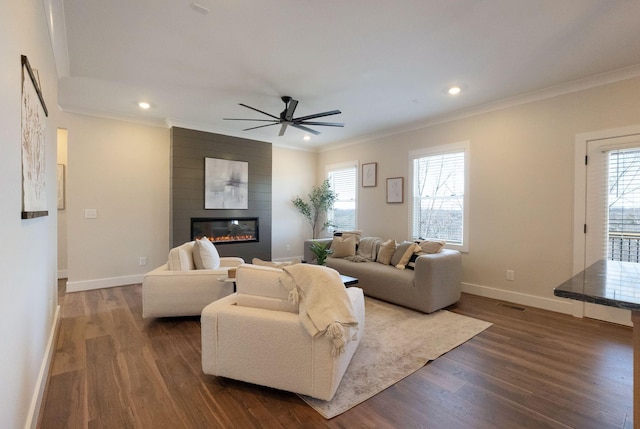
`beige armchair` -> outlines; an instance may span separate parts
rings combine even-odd
[[[237,293],[212,303],[203,310],[201,321],[202,343],[202,365],[204,373],[234,379],[310,396],[323,400],[330,400],[334,395],[364,333],[365,313],[364,297],[361,289],[354,287],[344,289],[338,277],[345,301],[350,302],[358,326],[349,330],[349,341],[344,345],[343,352],[336,354],[332,340],[322,333],[312,337],[302,324],[298,312],[298,305],[288,301],[289,291],[283,285],[287,275],[282,269],[245,264],[237,268]]]
[[[171,250],[169,254],[169,261],[165,264],[148,273],[144,277],[142,285],[143,318],[161,317],[192,316],[199,315],[204,307],[210,303],[233,293],[234,289],[234,282],[224,281],[228,276],[229,268],[236,267],[245,262],[242,258],[232,257],[221,257],[219,269],[196,269],[193,256],[194,242],[188,242]]]

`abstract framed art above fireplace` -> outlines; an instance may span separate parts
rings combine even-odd
[[[205,209],[248,209],[248,162],[205,157],[205,193],[204,197],[205,205]]]

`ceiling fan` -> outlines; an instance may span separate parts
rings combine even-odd
[[[321,126],[344,127],[344,123],[330,122],[321,122],[313,121],[313,119],[334,115],[341,114],[341,110],[333,110],[295,118],[293,117],[298,101],[289,96],[280,97],[285,104],[285,109],[280,113],[279,117],[242,103],[240,105],[268,116],[274,119],[251,119],[229,118],[222,119],[227,120],[271,122],[269,124],[252,127],[244,129],[243,131],[251,130],[281,124],[279,136],[283,136],[288,126],[290,126],[308,132],[315,135],[319,135],[321,133],[306,126],[308,125]]]

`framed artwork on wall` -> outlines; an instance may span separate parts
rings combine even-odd
[[[22,206],[21,219],[29,219],[48,215],[46,200],[46,164],[45,160],[46,142],[46,119],[48,113],[39,84],[26,56],[21,55],[22,71],[21,124],[22,176]]]
[[[362,164],[362,187],[373,187],[377,186],[377,165],[376,161],[371,163],[366,163]]]
[[[204,191],[205,209],[248,209],[248,162],[213,158],[205,158],[205,182]]]
[[[387,178],[387,186],[386,193],[387,203],[403,203],[403,194],[404,188],[403,184],[404,178],[402,177],[395,177],[393,178]]]

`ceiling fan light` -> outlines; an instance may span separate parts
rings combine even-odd
[[[150,103],[143,101],[142,101],[138,103],[138,105],[140,108],[145,110],[151,108]]]
[[[453,86],[448,89],[448,93],[451,95],[456,95],[460,93],[461,92],[461,88],[458,86]]]
[[[306,141],[308,141],[312,138],[308,135],[306,135],[302,138]]]

